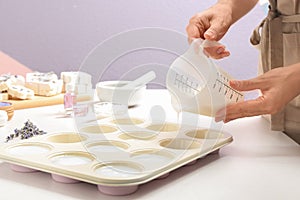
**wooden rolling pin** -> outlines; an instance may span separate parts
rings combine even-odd
[[[29,100],[5,100],[6,102],[10,102],[13,104],[14,110],[15,110],[38,107],[56,105],[65,103],[64,102],[64,94],[60,94],[53,96],[49,97],[39,96],[34,96],[34,98]],[[77,96],[77,101],[80,102],[84,101],[88,101],[92,99],[92,97],[88,95],[79,95],[81,96]]]

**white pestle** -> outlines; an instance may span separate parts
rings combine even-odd
[[[156,75],[154,71],[151,71],[147,73],[132,81],[131,81],[127,84],[123,86],[122,86],[118,88],[127,89],[132,89],[136,87],[145,85],[151,81],[156,78]]]

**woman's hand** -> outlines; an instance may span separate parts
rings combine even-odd
[[[191,39],[196,38],[200,38],[215,41],[219,41],[225,34],[228,30],[231,25],[231,11],[230,7],[225,4],[217,4],[200,13],[198,13],[191,18],[188,25],[187,24],[186,30],[189,38]]]
[[[225,4],[217,4],[204,11],[193,16],[190,20],[188,25],[186,29],[190,43],[194,38],[200,38],[211,41],[217,41],[221,39],[225,34],[228,30],[231,24],[231,11],[230,7]],[[224,45],[217,45],[217,46],[205,48],[205,51],[209,57],[216,59],[220,59],[226,57],[231,54],[226,50]]]
[[[223,120],[225,123],[238,118],[261,115],[264,114],[274,114],[282,110],[287,103],[300,94],[300,63],[287,67],[282,67],[271,70],[264,74],[253,79],[241,81],[231,81],[230,83],[231,87],[239,91],[247,91],[257,89],[261,89],[262,96],[254,100],[250,100],[229,105],[223,109],[217,112],[215,119],[217,122]]]
[[[215,5],[204,11],[195,15],[190,19],[189,23],[186,28],[186,31],[188,35],[189,42],[196,38],[201,38],[207,40],[214,41],[218,41],[225,35],[232,24],[233,24],[253,8],[258,1],[259,0],[248,0],[244,1],[238,0],[219,0]],[[228,51],[226,51],[224,46],[218,46],[214,48],[206,50],[209,56],[216,59],[220,59],[226,57],[230,55]]]
[[[227,48],[223,45],[219,43],[218,45],[212,46],[203,47],[204,53],[209,57],[216,59],[221,59],[225,57],[228,57],[230,54],[230,52],[225,49]]]

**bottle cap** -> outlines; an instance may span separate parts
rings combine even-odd
[[[66,86],[66,91],[69,92],[74,92],[75,90],[75,84],[73,83],[68,83]]]

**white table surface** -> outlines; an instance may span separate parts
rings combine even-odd
[[[232,143],[222,148],[218,154],[211,155],[199,160],[195,165],[187,166],[174,171],[166,179],[156,180],[140,186],[134,194],[127,196],[108,196],[100,193],[95,185],[85,183],[71,184],[65,184],[54,182],[49,174],[40,172],[32,173],[20,173],[12,171],[7,163],[0,162],[0,200],[15,199],[41,199],[46,200],[61,199],[65,200],[78,199],[92,200],[97,199],[202,199],[210,200],[221,199],[250,199],[270,199],[274,200],[279,199],[300,199],[300,147],[283,133],[270,131],[268,122],[260,117],[252,117],[236,120],[224,125],[223,129],[231,134],[234,139]],[[2,143],[7,135],[15,128],[20,128],[27,119],[31,119],[39,128],[54,131],[58,131],[62,129],[76,130],[73,118],[60,118],[58,113],[63,109],[61,105],[16,111],[12,120],[4,127],[0,128],[0,139]],[[175,113],[171,108],[169,94],[164,90],[149,90],[144,105],[135,108],[131,111],[147,116],[151,113],[148,109],[152,109],[152,115],[156,111],[166,111],[165,115],[168,120],[176,119]],[[201,117],[201,123],[207,124],[211,119]]]

